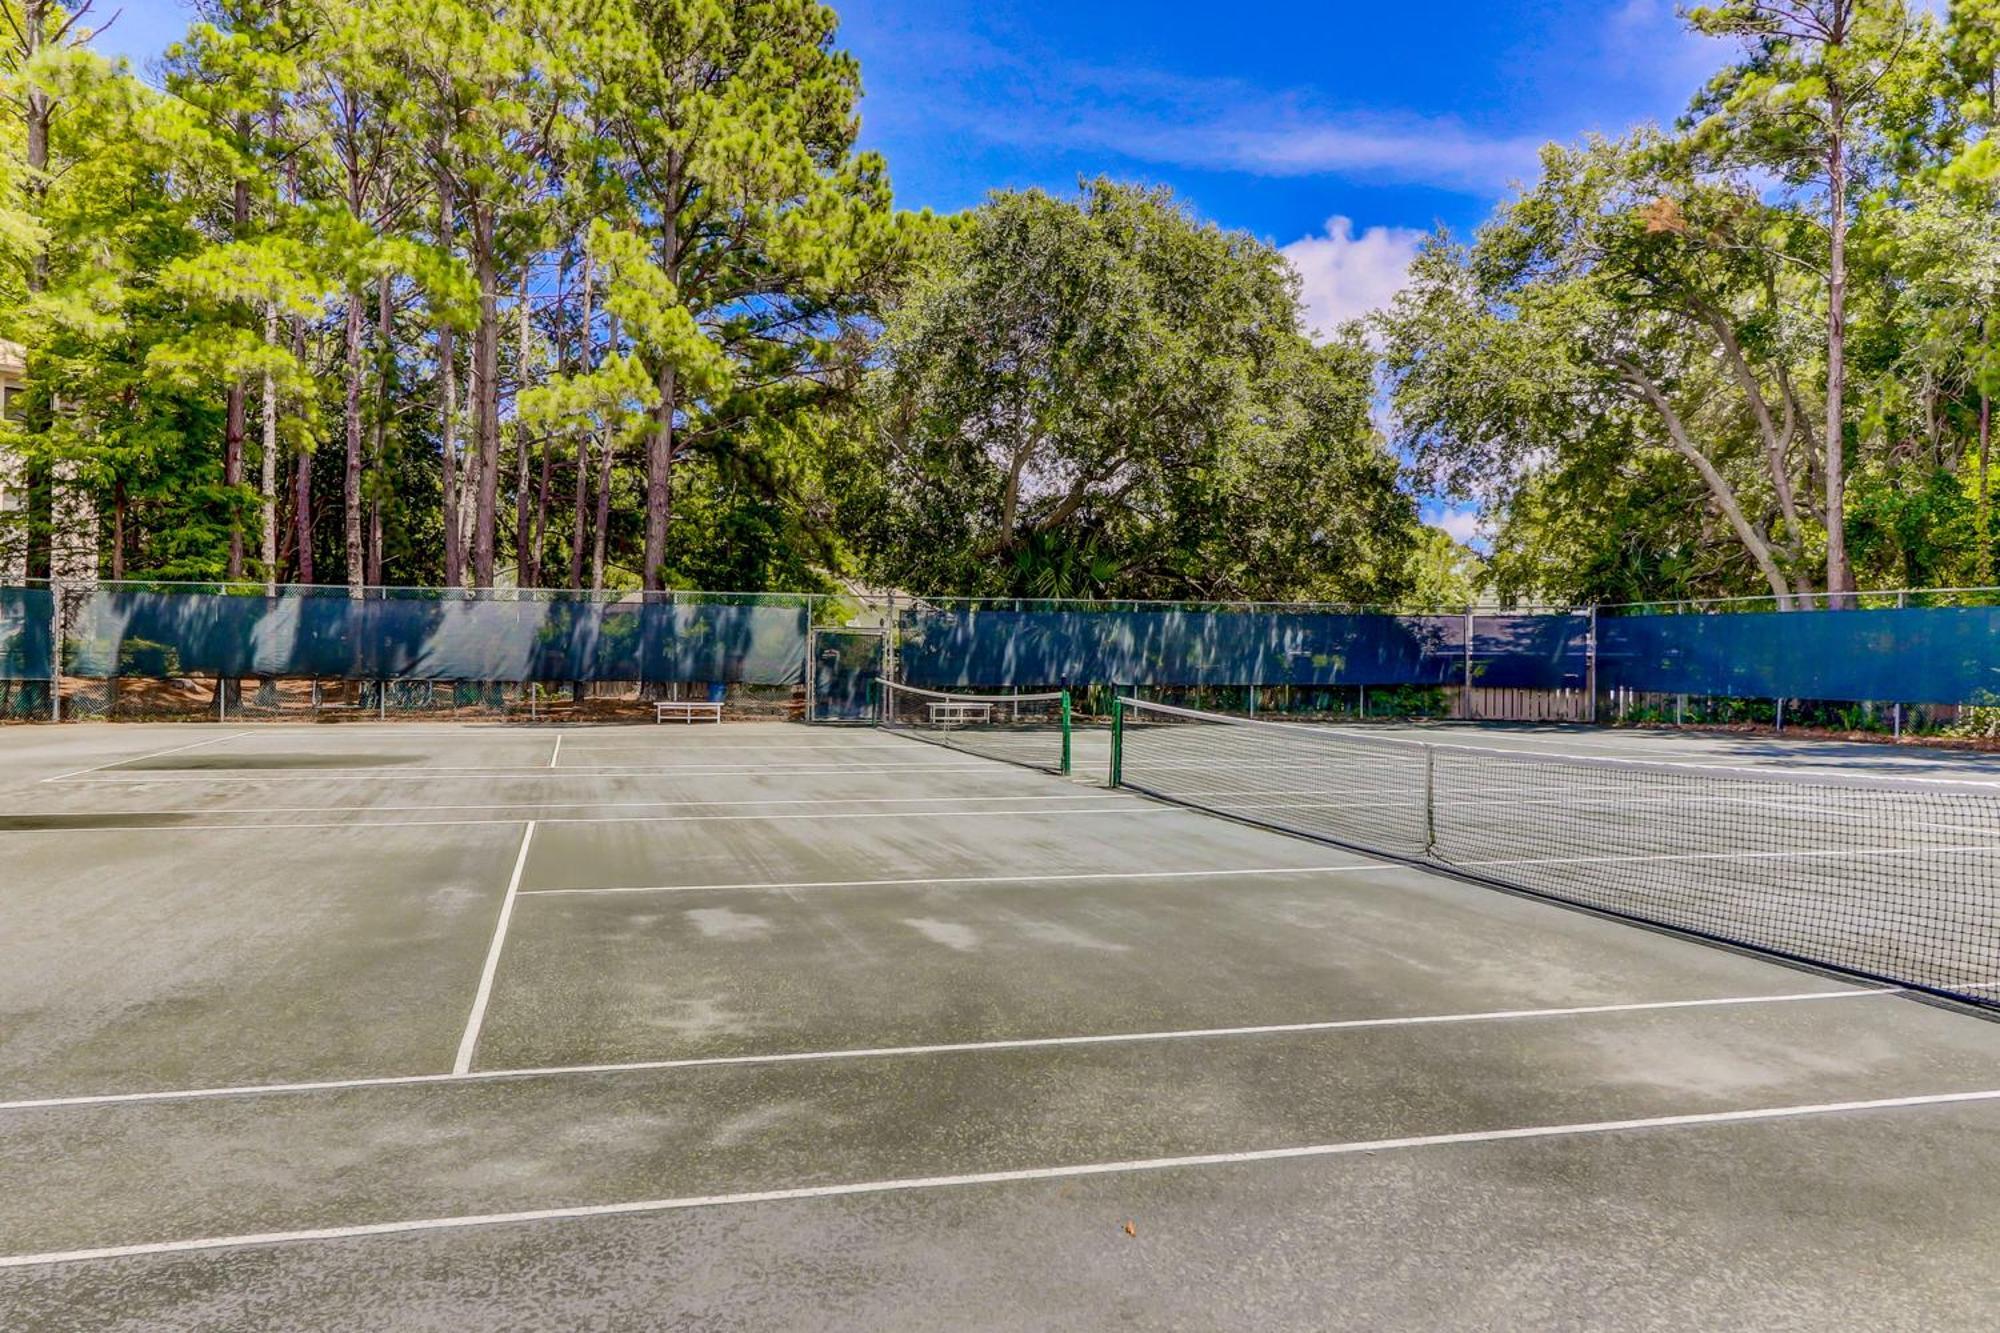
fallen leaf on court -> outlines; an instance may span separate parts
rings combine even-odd
[[[1123,1227],[1124,1233],[1130,1236],[1136,1237],[1136,1224],[1129,1220],[1124,1223]]]

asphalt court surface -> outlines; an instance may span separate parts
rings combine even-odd
[[[1081,737],[1075,782],[868,731],[735,722],[718,727],[129,726],[0,729],[0,1326],[12,1328],[1153,1327],[1989,1327],[2000,1243],[2000,1025],[1945,1008],[1094,787],[1097,736]],[[1456,742],[1631,747],[1794,766],[1911,762],[1759,742],[1449,729]]]

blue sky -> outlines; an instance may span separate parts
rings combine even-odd
[[[1418,237],[1437,224],[1467,230],[1532,169],[1539,144],[1674,117],[1704,76],[1729,58],[1727,47],[1686,34],[1670,0],[1430,0],[1426,3],[1111,0],[833,0],[842,17],[841,41],[862,63],[864,144],[885,153],[901,204],[947,211],[974,205],[991,188],[1036,185],[1065,190],[1087,174],[1168,184],[1204,215],[1283,245],[1303,275],[1310,316],[1320,327],[1376,306],[1393,293]],[[102,44],[143,64],[186,28],[187,12],[176,0],[98,0],[102,12],[124,9]],[[1461,535],[1470,535],[1472,516],[1429,508],[1428,516]]]

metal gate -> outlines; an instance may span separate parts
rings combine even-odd
[[[808,718],[814,722],[847,723],[872,723],[876,718],[875,681],[883,674],[885,663],[885,634],[880,628],[813,629],[809,639],[807,671],[808,687]]]

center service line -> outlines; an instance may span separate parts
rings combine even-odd
[[[483,1023],[499,961],[536,827],[536,820],[527,822],[468,1020],[457,1053],[452,1073],[460,1076],[468,1073]]]

